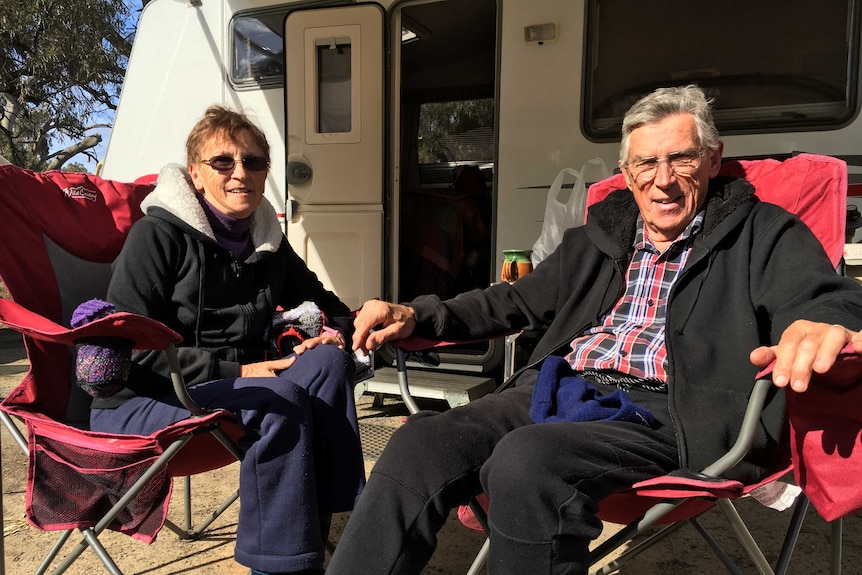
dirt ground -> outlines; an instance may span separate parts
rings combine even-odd
[[[149,546],[117,533],[106,533],[101,538],[126,575],[208,574],[217,575],[246,575],[249,571],[232,560],[238,507],[235,503],[198,541],[180,541],[171,531],[163,530],[154,544]],[[45,554],[56,539],[56,534],[37,531],[28,525],[24,513],[24,492],[27,461],[4,429],[0,434],[2,445],[2,479],[5,574],[16,575],[35,572]],[[685,527],[618,572],[625,575],[694,574],[726,572],[692,526]],[[453,575],[465,573],[483,540],[481,536],[463,527],[451,516],[439,538],[439,547],[432,561],[423,573],[427,575]],[[788,571],[792,575],[824,574],[829,572],[830,528],[810,509]],[[744,499],[736,505],[769,560],[778,555],[790,514],[773,511],[750,499]],[[212,509],[237,487],[237,465],[229,467],[193,478],[195,510]],[[4,395],[20,380],[27,368],[26,357],[19,336],[10,330],[0,327],[0,394]],[[370,397],[363,397],[358,407],[361,423],[372,428],[398,425],[406,412],[396,399],[387,399],[382,406],[373,404]],[[862,573],[862,555],[861,544],[862,514],[856,513],[844,520],[843,572],[849,574]],[[736,561],[744,573],[757,573],[741,547],[729,533],[719,512],[713,509],[703,516],[702,522]],[[89,549],[67,573],[92,574],[104,572],[98,559]],[[179,523],[182,507],[179,482],[175,488],[170,517]],[[332,537],[336,542],[349,516],[346,512],[334,518]],[[603,538],[615,532],[619,526],[606,525]],[[373,456],[367,456],[366,469],[373,467]]]

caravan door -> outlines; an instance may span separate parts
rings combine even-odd
[[[328,288],[332,290],[353,310],[367,299],[382,297],[384,159],[384,10],[376,3],[342,7],[293,11],[285,19],[287,189],[288,193],[287,236],[293,248]]]

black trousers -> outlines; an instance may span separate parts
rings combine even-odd
[[[413,416],[393,436],[371,473],[366,487],[344,531],[327,571],[331,575],[419,574],[435,550],[436,535],[453,507],[469,502],[469,498],[485,490],[491,500],[489,515],[491,545],[489,572],[495,575],[588,573],[588,544],[601,533],[602,523],[595,515],[597,500],[640,481],[678,468],[678,454],[674,431],[667,410],[667,395],[639,390],[630,392],[634,400],[650,409],[660,424],[655,430],[635,423],[611,422],[555,423],[533,424],[528,415],[533,385],[529,382],[443,413],[422,412]]]

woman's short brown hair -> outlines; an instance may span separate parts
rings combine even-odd
[[[203,116],[191,130],[186,142],[187,160],[188,165],[201,161],[201,151],[210,139],[224,135],[234,141],[239,131],[246,130],[261,149],[266,159],[270,161],[270,148],[264,132],[259,128],[244,114],[220,105],[213,105],[208,107]]]

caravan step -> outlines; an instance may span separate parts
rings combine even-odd
[[[498,384],[493,378],[482,376],[456,374],[425,370],[411,369],[407,371],[410,393],[415,398],[442,399],[448,402],[450,406],[454,407],[465,404],[494,390]],[[363,393],[377,393],[400,396],[397,369],[390,367],[375,369],[374,376],[357,384],[355,388],[355,396],[357,400]]]

